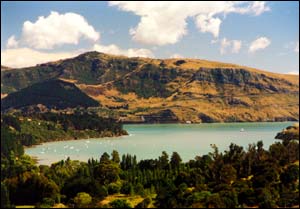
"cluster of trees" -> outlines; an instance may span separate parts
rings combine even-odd
[[[19,114],[13,115],[9,114],[1,115],[1,150],[6,156],[12,150],[15,154],[22,153],[22,145],[29,146],[45,142],[56,140],[60,140],[72,138],[98,137],[107,136],[114,136],[127,135],[127,132],[123,129],[122,124],[111,118],[103,118],[95,114],[83,113],[78,111],[73,114],[58,113],[48,112],[31,114],[30,117]]]
[[[76,110],[74,114],[54,113],[52,112],[31,114],[32,117],[35,118],[42,120],[49,121],[56,123],[61,124],[64,130],[67,131],[68,129],[83,130],[89,129],[90,130],[94,130],[99,132],[106,131],[110,131],[117,134],[121,134],[125,132],[122,128],[122,124],[117,122],[115,119],[111,118],[102,118],[95,114],[91,114],[84,112],[76,112]]]
[[[299,143],[292,140],[287,143],[276,142],[270,146],[268,150],[264,149],[262,141],[249,145],[247,150],[235,144],[231,144],[225,152],[221,153],[216,146],[212,144],[212,152],[195,158],[187,162],[183,162],[180,156],[176,151],[170,156],[165,151],[156,159],[137,160],[136,156],[128,154],[121,156],[115,150],[110,155],[104,152],[99,159],[91,159],[86,162],[73,161],[69,159],[60,161],[49,166],[41,165],[36,165],[30,157],[24,155],[18,148],[11,145],[7,148],[2,150],[2,139],[6,138],[12,141],[18,139],[10,135],[15,122],[12,118],[5,120],[8,128],[6,134],[1,136],[1,207],[10,207],[14,205],[35,205],[41,207],[50,207],[57,203],[62,203],[72,207],[98,207],[100,201],[110,195],[123,194],[130,196],[138,195],[144,198],[136,207],[141,208],[152,206],[164,208],[195,207],[252,207],[256,206],[263,207],[288,207],[299,205]],[[117,199],[110,202],[106,207],[119,208],[129,208],[135,206],[123,199]]]

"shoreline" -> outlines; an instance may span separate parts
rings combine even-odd
[[[194,122],[189,123],[185,122],[161,122],[154,123],[140,122],[130,122],[122,123],[122,125],[140,125],[138,124],[147,125],[151,125],[168,124],[185,124],[189,125],[194,124],[218,124],[239,123],[286,123],[290,122],[299,123],[299,120],[288,120],[284,121],[239,121],[221,122],[202,122],[198,123]]]
[[[105,136],[101,136],[101,135],[96,138],[97,137],[91,137],[85,138],[87,137],[81,138],[66,138],[58,139],[42,142],[38,144],[35,144],[28,146],[23,145],[24,149],[32,148],[42,145],[46,143],[54,142],[65,141],[75,141],[79,140],[94,139],[107,138],[105,137],[109,138],[125,136],[129,136],[129,135],[126,130],[125,130],[127,134],[115,135],[115,134],[108,136],[109,135]]]

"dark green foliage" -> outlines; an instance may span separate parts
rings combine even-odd
[[[49,80],[41,83],[37,83],[33,85],[16,92],[10,94],[1,101],[1,111],[11,108],[15,108],[15,109],[29,106],[34,105],[42,104],[50,109],[59,109],[74,108],[78,106],[85,107],[90,107],[99,106],[99,103],[85,94],[74,85],[74,84],[59,80]]]
[[[286,185],[291,184],[289,183],[297,182],[295,181],[299,180],[299,166],[297,165],[290,165],[286,168],[288,169],[285,169],[283,173],[281,173],[280,178],[281,182],[282,182]]]
[[[118,184],[114,183],[110,183],[109,185],[108,183],[108,193],[109,195],[116,194],[120,192],[120,186]]]
[[[1,116],[2,121],[1,124],[1,153],[7,156],[11,150],[18,156],[23,154],[23,148],[21,145],[29,146],[45,142],[67,139],[86,138],[84,137],[92,136],[96,137],[111,136],[127,134],[127,132],[122,128],[122,124],[111,118],[103,118],[93,114],[84,113],[68,114],[47,112],[45,113],[39,113],[31,114],[30,117],[26,116],[18,116],[5,114]],[[114,155],[116,161],[118,161],[118,156],[116,152]]]
[[[42,201],[44,197],[53,198],[55,198],[59,193],[59,188],[53,181],[46,178],[43,174],[39,175],[35,173],[26,172],[24,173],[18,177],[13,178],[9,179],[6,180],[7,186],[9,190],[10,194],[10,200],[15,204],[26,204],[31,205]]]
[[[133,195],[134,193],[133,187],[131,183],[127,181],[123,183],[120,191],[122,194]]]
[[[114,149],[111,155],[112,157],[112,161],[116,163],[120,163],[120,160],[119,153],[115,150]]]
[[[9,197],[9,193],[7,188],[5,184],[1,182],[1,208],[9,208],[11,207]]]
[[[166,88],[166,84],[175,78],[176,74],[174,69],[169,69],[161,68],[155,65],[150,64],[146,64],[138,71],[130,73],[130,77],[125,77],[125,79],[115,81],[114,84],[117,88],[119,90],[124,93],[134,92],[141,97],[148,98],[152,96],[161,97],[169,97],[172,93]]]
[[[177,152],[173,152],[172,157],[171,155],[171,160],[170,162],[171,166],[173,169],[178,168],[182,160],[180,156]]]
[[[131,206],[126,200],[122,199],[117,199],[115,200],[114,200],[108,204],[113,208],[132,208]]]
[[[135,206],[135,208],[148,208],[149,204],[151,203],[151,199],[149,198],[145,198],[144,200]]]
[[[12,146],[17,152],[19,156],[12,152],[2,152],[1,179],[1,204],[9,206],[16,205],[32,204],[41,207],[50,207],[55,203],[62,202],[70,207],[99,207],[98,203],[110,194],[117,197],[119,193],[130,196],[137,195],[144,197],[152,196],[154,206],[161,208],[196,208],[211,207],[226,208],[249,207],[292,207],[299,204],[299,166],[295,163],[297,158],[294,151],[290,152],[295,144],[289,143],[291,147],[278,143],[271,145],[269,150],[265,150],[261,141],[256,144],[249,145],[246,152],[242,147],[232,144],[224,153],[220,153],[216,145],[212,145],[213,151],[207,155],[198,156],[187,162],[182,162],[180,155],[174,151],[169,161],[168,153],[164,152],[156,159],[146,159],[138,161],[136,157],[129,154],[123,155],[120,161],[118,152],[114,150],[111,154],[103,153],[97,160],[91,159],[86,163],[68,159],[55,163],[50,166],[35,166],[30,158],[21,154]],[[127,208],[131,207],[144,208],[149,207],[152,201],[150,198],[146,198],[137,205],[131,205],[125,200],[119,198],[106,205],[115,208]],[[61,122],[61,116],[49,114],[45,116],[35,116],[43,120]],[[18,132],[15,128],[11,128],[3,123],[3,128],[6,128],[5,138],[11,134],[18,139]],[[285,161],[277,151],[288,157]]]
[[[22,145],[20,140],[18,140],[18,134],[14,131],[4,124],[1,123],[1,155],[8,156],[11,152],[16,156],[20,156],[24,154],[24,149]]]

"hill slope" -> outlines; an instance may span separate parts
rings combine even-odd
[[[278,74],[238,65],[203,60],[189,59],[168,59],[132,58],[111,55],[95,52],[88,52],[73,58],[22,69],[15,69],[1,73],[1,93],[9,93],[20,90],[37,82],[42,82],[49,78],[60,79],[67,82],[73,83],[83,91],[106,107],[118,113],[121,119],[132,122],[164,122],[163,117],[171,118],[167,122],[189,121],[196,122],[220,122],[243,121],[266,121],[299,120],[299,76]]]
[[[1,101],[1,111],[5,110],[9,108],[20,108],[32,105],[36,105],[41,104],[47,106],[48,108],[63,109],[70,107],[70,108],[74,108],[78,106],[84,107],[95,106],[99,106],[99,103],[86,95],[77,88],[74,84],[66,82],[59,80],[48,80],[41,83],[37,83],[23,89],[19,91],[10,94]]]

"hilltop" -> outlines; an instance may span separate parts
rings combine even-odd
[[[89,97],[78,89],[74,84],[66,82],[59,80],[48,80],[43,82],[34,84],[18,91],[10,94],[1,101],[1,110],[5,110],[9,108],[13,108],[17,109],[34,105],[43,105],[50,109],[59,109],[74,108],[78,106],[82,107],[99,106],[98,102]]]
[[[126,122],[228,122],[249,121],[276,121],[299,120],[299,75],[278,74],[238,65],[198,59],[170,59],[130,58],[123,56],[118,56],[95,52],[87,52],[76,57],[55,62],[51,62],[27,68],[9,70],[1,72],[1,94],[10,94],[39,82],[43,82],[49,79],[58,79],[73,84],[86,94],[101,103],[102,107],[115,112],[117,117]]]

